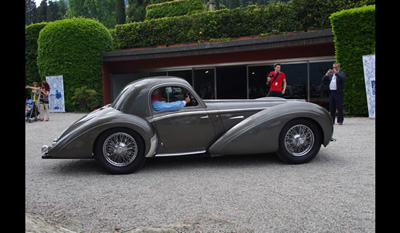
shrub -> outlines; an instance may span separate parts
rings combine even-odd
[[[38,55],[37,62],[40,76],[44,80],[45,76],[63,75],[64,79],[66,111],[71,111],[76,110],[72,100],[72,97],[76,88],[86,86],[90,89],[94,89],[97,94],[96,98],[101,101],[102,95],[101,69],[102,61],[101,53],[105,51],[109,51],[111,48],[112,39],[108,30],[100,22],[90,19],[75,18],[51,22],[40,31],[38,42]]]
[[[73,102],[77,110],[85,112],[90,111],[92,111],[101,104],[97,97],[98,95],[96,91],[92,89],[88,89],[87,86],[83,86],[75,89],[74,94],[72,97]]]
[[[203,0],[182,0],[180,1],[169,1],[157,4],[151,4],[146,7],[146,19],[153,19],[165,17],[169,17],[186,15],[190,15],[192,14],[201,12],[203,9]]]
[[[347,77],[345,84],[344,95],[344,110],[348,113],[359,115],[368,115],[367,101],[364,78],[362,55],[375,54],[375,5],[362,7],[346,10],[335,13],[330,16],[334,36],[336,60],[341,64],[341,69],[346,73]]]

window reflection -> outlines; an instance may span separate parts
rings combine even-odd
[[[182,71],[170,71],[168,72],[168,76],[172,76],[179,77],[185,79],[188,83],[189,81],[189,84],[193,86],[192,77],[192,70],[184,70]]]
[[[199,69],[194,71],[194,86],[195,90],[199,96],[203,99],[215,99],[214,78],[214,72],[215,72],[213,68],[209,68],[211,69]]]
[[[281,71],[285,73],[287,83],[287,87],[285,93],[283,97],[289,99],[307,99],[307,63],[302,63],[298,64],[282,64],[281,67]]]
[[[217,70],[217,99],[247,99],[247,92],[246,88],[247,84],[246,75],[246,66],[230,66],[226,67],[217,67],[216,72]]]
[[[268,94],[269,90],[269,88],[266,84],[268,73],[274,70],[274,69],[273,65],[264,65],[262,66],[252,66],[248,68],[249,86],[249,98],[252,99],[264,97]]]
[[[328,86],[324,85],[321,81],[322,77],[326,74],[327,70],[332,68],[332,65],[334,61],[330,61],[326,62],[322,62],[310,63],[310,101],[319,105],[323,106],[328,109],[329,109],[329,99]]]

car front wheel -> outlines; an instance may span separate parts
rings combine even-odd
[[[104,132],[99,136],[95,143],[94,154],[95,159],[101,168],[112,174],[127,174],[139,169],[143,164],[145,159],[144,156],[144,143],[141,137],[135,132],[129,129],[123,128],[115,128]]]
[[[317,125],[313,122],[307,119],[297,119],[289,122],[285,125],[281,132],[279,136],[279,148],[277,152],[278,156],[282,161],[286,163],[297,164],[305,163],[311,160],[316,156],[320,149],[321,145],[321,133]]]

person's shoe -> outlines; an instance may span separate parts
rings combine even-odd
[[[344,124],[341,122],[337,124],[342,125]]]

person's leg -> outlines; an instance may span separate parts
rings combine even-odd
[[[40,117],[40,121],[43,121],[45,112],[45,109],[44,104],[40,103],[40,112],[39,117],[40,115],[39,119]]]
[[[49,104],[44,104],[45,108],[45,115],[47,116],[46,121],[50,120],[49,119]]]
[[[329,97],[329,106],[330,110],[333,123],[334,125],[335,121],[336,106],[335,104],[335,96],[336,92],[330,92]]]
[[[337,122],[340,124],[342,124],[344,120],[343,109],[343,92],[338,92],[340,93],[336,93],[335,102],[336,108],[337,106],[338,114],[338,118]]]

